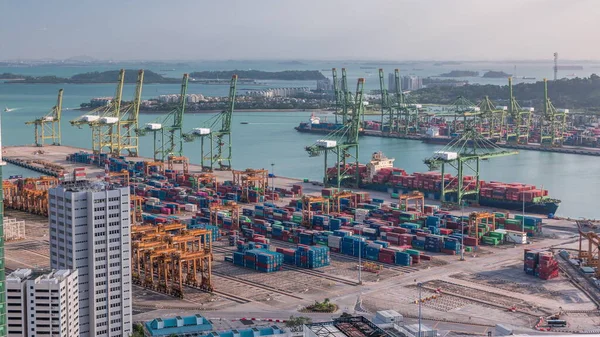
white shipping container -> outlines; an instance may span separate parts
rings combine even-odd
[[[322,147],[328,148],[332,148],[337,146],[337,141],[331,140],[317,140],[316,145]]]
[[[380,244],[373,243],[370,243],[366,246],[373,248],[375,248],[380,249],[384,247]]]
[[[521,244],[526,244],[527,242],[527,235],[525,232],[507,231],[505,238],[505,241],[510,243]]]
[[[162,124],[158,123],[146,123],[145,126],[146,129],[149,130],[158,130],[162,129]]]
[[[102,117],[101,119],[100,117],[100,122],[106,124],[114,124],[118,122],[119,120],[119,118],[117,117]]]
[[[377,230],[376,232],[376,229],[370,228],[364,228],[363,231],[363,233],[374,234],[376,234]]]
[[[355,214],[366,215],[369,213],[369,210],[365,209],[356,209],[355,212]]]
[[[211,133],[211,129],[209,128],[195,128],[192,130],[194,134],[201,135],[207,135]]]
[[[435,153],[435,157],[445,160],[453,160],[457,159],[458,155],[456,152],[442,151],[436,151]]]
[[[302,217],[303,215],[303,213],[301,212],[294,212],[293,211],[292,216]]]
[[[93,122],[98,120],[99,118],[99,116],[91,115],[85,115],[81,117],[81,120],[87,122]]]
[[[343,238],[330,235],[328,238],[328,247],[333,248],[335,248],[339,249],[341,245],[341,241],[342,239]]]

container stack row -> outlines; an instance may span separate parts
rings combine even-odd
[[[330,263],[329,249],[326,247],[315,246],[297,245],[299,246],[295,249],[277,248],[276,251],[284,255],[284,263],[297,266],[301,268],[314,269],[328,266]]]
[[[554,255],[551,251],[543,250],[536,250],[524,249],[524,270],[526,274],[538,277],[543,280],[547,280],[555,278],[559,276],[559,268],[558,263],[554,257]]]

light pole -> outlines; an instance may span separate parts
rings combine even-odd
[[[522,232],[525,232],[524,228],[525,222],[525,205],[524,190],[522,193],[522,202],[523,200],[522,207]]]
[[[422,283],[417,283],[417,286],[419,290],[419,297],[418,316],[418,336],[421,337],[422,335],[421,328],[422,310],[421,312],[422,296]]]
[[[461,252],[460,261],[465,261],[464,254],[465,249],[464,248],[464,218],[463,220],[464,212],[464,204],[462,200],[461,201],[461,219],[460,217],[461,225]]]
[[[272,195],[273,203],[275,198],[274,199],[275,192],[274,177],[274,168],[275,164],[273,163],[271,163],[272,171],[271,169],[272,181]]]
[[[359,228],[359,233],[360,237],[359,244],[358,268],[358,284],[361,285],[362,283],[362,239],[362,227]]]

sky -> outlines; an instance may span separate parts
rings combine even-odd
[[[55,58],[60,59],[83,55],[102,60],[222,60],[230,59],[341,60],[506,60],[551,59],[553,52],[559,52],[561,58],[576,60],[600,59],[600,47],[595,35],[600,29],[600,21],[595,18],[600,7],[598,0],[99,0],[0,0],[0,60]]]

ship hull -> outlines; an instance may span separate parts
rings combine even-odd
[[[523,201],[517,201],[480,197],[479,204],[481,206],[519,212],[523,210]],[[530,202],[525,202],[525,212],[530,213],[543,215],[556,214],[560,204],[560,201],[547,200],[538,203]],[[387,192],[393,190],[402,193],[406,193],[411,191],[402,187],[398,187],[394,188],[385,184],[378,184],[370,183],[368,184],[361,184],[361,188],[368,190],[382,192]],[[423,191],[428,199],[439,200],[439,192]],[[473,194],[466,197],[469,198],[474,198]],[[453,199],[450,194],[450,199]]]
[[[530,213],[541,214],[545,215],[552,214],[556,214],[559,206],[559,202],[549,201],[537,203],[529,202],[525,202],[525,212]],[[521,212],[523,209],[523,202],[504,200],[485,198],[480,198],[479,204],[482,206],[491,207],[495,207],[508,210]]]
[[[299,127],[295,127],[295,130],[302,133],[321,134],[329,134],[340,129],[312,129]],[[359,135],[362,136],[364,135],[364,131],[359,131]]]
[[[425,137],[421,139],[423,143],[431,144],[446,145],[452,142],[456,138],[444,137]],[[493,143],[495,143],[498,141],[495,139],[489,139],[487,140]],[[472,146],[472,142],[468,139],[467,144],[468,146]],[[483,146],[480,143],[479,146]]]

